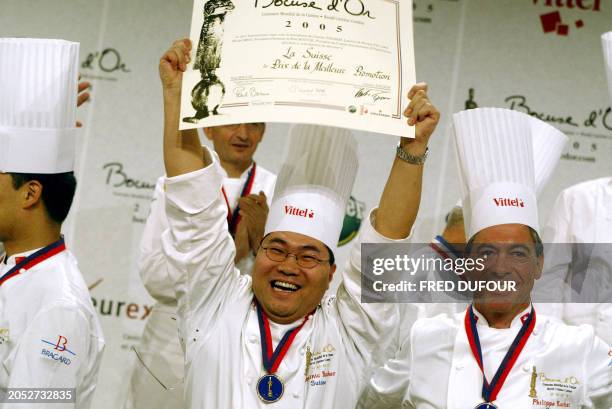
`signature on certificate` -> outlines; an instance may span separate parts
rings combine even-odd
[[[261,91],[254,87],[246,88],[248,87],[241,87],[243,86],[234,88],[234,95],[239,98],[251,97],[268,96],[271,94]]]
[[[374,103],[380,101],[384,100],[388,100],[392,99],[388,96],[388,91],[384,91],[368,88],[361,88],[355,93],[355,98],[359,98],[370,97]]]

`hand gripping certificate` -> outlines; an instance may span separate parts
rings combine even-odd
[[[191,31],[192,61],[183,75],[180,129],[186,129],[249,122],[279,122],[312,123],[401,136],[414,137],[414,129],[408,126],[403,114],[408,102],[406,96],[411,86],[415,84],[415,72],[412,15],[412,0],[194,0]]]

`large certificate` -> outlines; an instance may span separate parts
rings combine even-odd
[[[412,16],[412,0],[194,0],[191,32],[192,60],[183,76],[181,111],[181,129],[253,122],[282,122],[313,123],[395,135],[414,137],[413,128],[407,125],[403,112],[408,103],[406,94],[415,81],[415,73]]]

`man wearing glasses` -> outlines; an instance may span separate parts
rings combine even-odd
[[[398,313],[396,304],[360,304],[360,243],[365,242],[396,242],[409,236],[419,206],[422,174],[428,140],[437,124],[440,115],[428,100],[425,85],[417,85],[409,92],[410,104],[405,113],[410,125],[416,125],[416,139],[403,138],[378,207],[363,227],[343,274],[343,281],[335,297],[323,297],[335,271],[334,252],[337,245],[345,208],[357,170],[355,142],[347,131],[311,126],[297,127],[291,138],[288,156],[281,170],[266,225],[265,237],[257,254],[251,276],[239,274],[233,265],[234,249],[225,219],[227,212],[220,191],[222,180],[217,156],[202,148],[194,131],[178,132],[181,78],[192,46],[188,40],[179,40],[160,60],[165,105],[164,157],[167,175],[165,182],[169,229],[162,236],[164,250],[178,275],[175,279],[175,289],[179,299],[180,330],[185,342],[186,354],[185,390],[186,408],[244,408],[263,407],[275,401],[275,408],[353,408],[366,379],[367,368],[376,362],[388,339],[397,329]]]

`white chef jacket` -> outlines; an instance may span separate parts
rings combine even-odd
[[[500,408],[525,409],[567,408],[576,409],[607,409],[612,407],[612,372],[609,348],[602,340],[595,336],[592,327],[585,325],[579,327],[569,326],[544,315],[537,314],[535,328],[502,387],[494,403]],[[402,407],[421,409],[470,409],[482,402],[482,374],[472,353],[464,326],[465,312],[446,314],[417,320],[401,350],[403,359],[394,361],[388,370],[386,384],[388,396],[403,396]],[[490,328],[484,317],[476,311],[478,329],[487,379],[490,381],[522,325],[521,318],[528,310],[516,316],[508,329]],[[382,407],[390,408],[399,406],[369,406],[365,403],[364,408]]]
[[[167,270],[169,266],[161,245],[161,235],[168,227],[165,205],[164,176],[157,180],[150,211],[141,241],[138,262],[138,268],[142,281],[149,293],[156,301],[145,327],[137,350],[143,362],[136,358],[130,382],[125,409],[161,409],[182,407],[183,395],[184,353],[179,341],[176,309],[177,304],[172,282],[168,276]],[[229,178],[222,166],[223,186],[231,209],[236,208],[242,189],[248,178],[252,165],[238,178]],[[251,193],[258,194],[261,190],[265,193],[269,206],[272,197],[276,180],[276,175],[257,164]],[[254,258],[250,253],[237,266],[242,273],[250,274]]]
[[[180,274],[174,281],[179,300],[180,330],[186,344],[186,369],[185,392],[187,407],[194,409],[213,408],[282,408],[353,409],[362,388],[368,378],[367,367],[382,363],[381,353],[397,327],[398,315],[396,304],[360,304],[361,242],[399,242],[384,238],[373,229],[372,220],[364,225],[353,249],[336,296],[326,296],[295,338],[277,372],[285,383],[284,395],[279,402],[264,404],[256,395],[257,379],[264,374],[257,314],[254,306],[251,276],[239,274],[233,263],[235,249],[225,221],[225,203],[219,194],[222,178],[216,157],[210,166],[194,172],[166,179],[167,211],[170,227],[162,236],[163,247],[170,261]],[[311,365],[306,372],[306,353],[309,349],[312,354]]]
[[[545,255],[544,273],[541,280],[543,285],[537,290],[564,293],[568,296],[570,292],[569,283],[575,280],[582,281],[583,300],[611,299],[610,295],[598,294],[603,289],[610,289],[612,276],[612,213],[612,177],[606,177],[577,184],[565,190],[559,195],[543,232],[543,242],[548,243],[557,243]],[[564,321],[574,325],[587,323],[594,326],[596,334],[607,342],[612,344],[612,304],[578,303],[566,303],[562,304],[550,304],[549,308],[560,310]],[[602,246],[595,247],[595,252],[591,254],[586,266],[576,268],[571,266],[580,264],[579,260],[573,259],[576,249],[572,252],[571,243],[608,243]],[[584,277],[574,276],[571,269],[586,270],[582,267],[587,267]],[[564,247],[564,243],[571,244]]]
[[[76,260],[67,249],[4,282],[0,287],[0,357],[2,364],[0,368],[0,386],[4,388],[76,388],[76,404],[0,404],[1,409],[16,409],[29,407],[57,409],[75,408],[86,409],[90,407],[96,385],[104,344],[103,336],[97,315],[93,307],[88,289],[78,268]],[[6,263],[0,264],[2,275],[10,270],[15,264],[15,258],[29,256],[33,251],[9,257]]]
[[[423,294],[422,300],[427,302],[400,305],[400,314],[401,318],[399,332],[399,339],[397,344],[399,348],[393,357],[386,361],[385,364],[375,370],[364,392],[361,397],[357,407],[364,409],[388,409],[401,407],[405,392],[410,384],[410,379],[406,376],[409,371],[406,356],[406,350],[412,328],[417,318],[431,318],[440,314],[451,315],[464,312],[469,304],[468,301],[451,302],[456,299],[444,293],[435,293],[433,294]],[[454,258],[453,249],[449,248],[443,241],[434,238],[429,246],[421,248],[410,257],[415,258],[436,259],[444,260],[448,257]],[[421,269],[412,280],[416,281],[421,280],[444,281],[456,279],[450,275],[455,273],[431,269]],[[550,317],[550,321],[560,322],[558,317]],[[540,304],[535,304],[538,310]],[[415,308],[417,317],[415,319]]]

